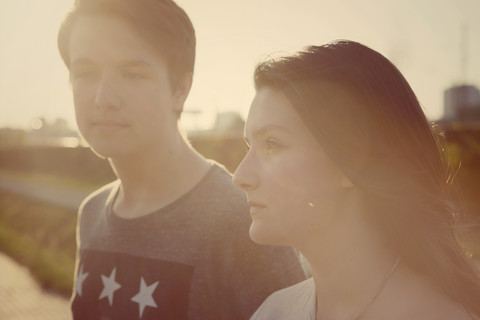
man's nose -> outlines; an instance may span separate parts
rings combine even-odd
[[[107,76],[103,76],[99,82],[97,87],[95,99],[95,104],[98,108],[103,109],[115,109],[119,107],[120,101],[119,92],[114,80]]]

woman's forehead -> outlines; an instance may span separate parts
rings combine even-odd
[[[296,110],[287,97],[278,90],[268,87],[264,87],[258,90],[252,102],[248,117],[246,123],[245,131],[246,135],[252,135],[256,132],[263,132],[267,129],[272,130],[274,129],[279,130],[294,132],[298,130],[305,130],[306,127]]]

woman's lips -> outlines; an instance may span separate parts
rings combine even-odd
[[[248,201],[248,203],[250,206],[250,214],[252,215],[257,214],[263,209],[267,206],[259,202],[252,201]]]

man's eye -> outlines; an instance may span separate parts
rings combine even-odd
[[[126,71],[122,73],[124,78],[133,80],[138,79],[144,78],[144,77],[141,73],[133,71]]]
[[[80,70],[78,71],[73,71],[72,74],[72,78],[76,80],[89,80],[94,79],[96,75],[95,72],[94,72],[90,70]]]

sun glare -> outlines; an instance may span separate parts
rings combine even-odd
[[[32,120],[30,125],[33,130],[38,130],[42,128],[43,126],[43,121],[41,119],[37,118],[36,118]]]

